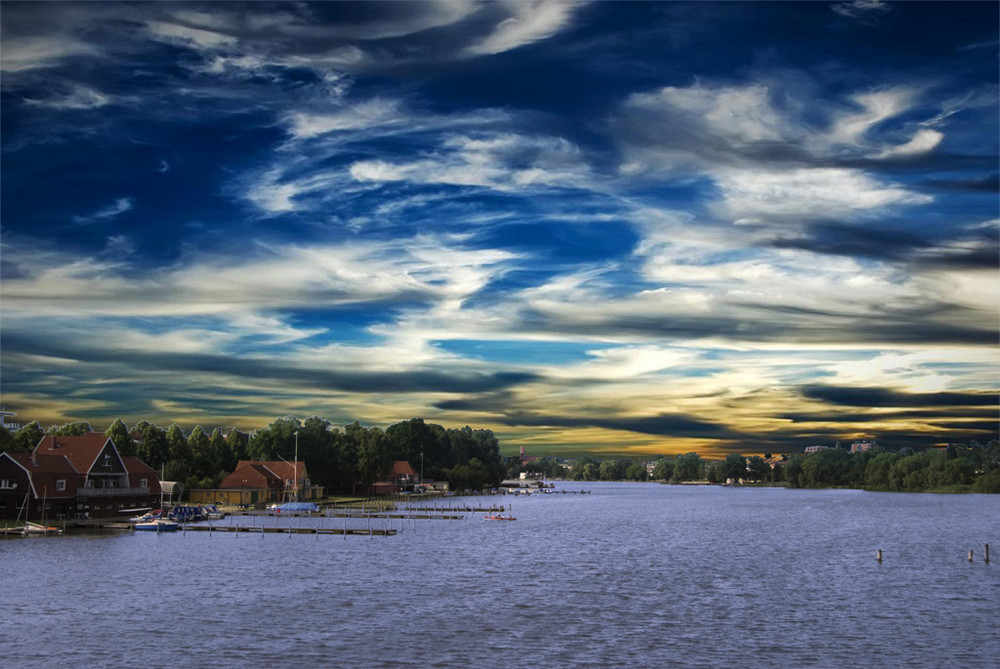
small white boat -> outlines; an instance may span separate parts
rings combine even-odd
[[[62,529],[51,526],[45,526],[31,522],[26,522],[24,529],[26,534],[62,534]]]

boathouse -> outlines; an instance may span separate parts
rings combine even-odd
[[[16,518],[27,514],[29,520],[111,517],[122,516],[158,507],[161,492],[159,480],[154,470],[135,457],[122,457],[110,438],[98,432],[75,436],[45,435],[32,453],[0,453],[0,518]]]
[[[240,460],[233,472],[225,477],[217,488],[205,489],[190,489],[189,494],[189,501],[194,504],[214,503],[218,504],[252,506],[274,502],[315,500],[323,497],[323,487],[311,485],[305,461],[290,463],[282,461],[254,461]]]

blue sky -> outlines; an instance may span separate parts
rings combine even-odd
[[[2,3],[2,23],[2,287],[0,385],[4,407],[47,424],[83,419],[101,427],[114,420],[254,427],[286,414],[385,425],[416,416],[451,427],[468,424],[497,431],[506,452],[705,453],[781,451],[874,436],[894,446],[991,439],[998,431],[998,7],[995,3],[539,2],[197,3]]]

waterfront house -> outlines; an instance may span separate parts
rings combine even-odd
[[[254,461],[240,460],[234,471],[223,479],[217,488],[205,489],[193,489],[189,491],[189,501],[194,504],[219,503],[223,504],[252,506],[265,503],[291,501],[293,497],[297,497],[299,501],[314,500],[322,497],[323,487],[312,485],[304,460],[293,463],[282,461]]]
[[[0,453],[0,518],[15,518],[27,512],[29,519],[93,518],[123,516],[159,506],[160,484],[156,472],[135,457],[122,457],[110,438],[98,432],[77,436],[45,435],[32,453]]]
[[[370,488],[357,481],[354,486],[354,494],[361,494],[387,495],[405,491],[413,491],[419,477],[408,461],[394,461],[389,473],[383,478],[373,482]]]

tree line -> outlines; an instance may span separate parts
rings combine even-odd
[[[357,421],[340,429],[327,420],[313,416],[303,420],[289,415],[276,419],[265,427],[246,434],[234,428],[216,428],[209,434],[199,425],[186,434],[176,423],[165,430],[144,419],[130,429],[120,418],[115,420],[103,434],[111,438],[122,455],[134,455],[163,475],[164,480],[184,481],[187,488],[216,488],[223,478],[234,470],[239,460],[292,460],[296,457],[305,462],[312,482],[332,490],[352,491],[357,482],[367,486],[387,476],[396,460],[405,460],[427,479],[447,480],[453,490],[476,490],[498,486],[506,471],[498,440],[490,430],[470,428],[450,429],[415,418],[385,428],[363,426]],[[0,428],[0,451],[31,452],[44,435],[82,435],[93,431],[87,422],[69,423],[44,430],[36,420],[13,433]]]
[[[870,450],[851,453],[847,449],[833,448],[806,455],[793,454],[783,463],[769,464],[770,455],[745,457],[737,453],[729,453],[722,462],[705,461],[696,453],[687,453],[673,459],[661,458],[655,460],[651,479],[676,483],[690,481],[764,483],[782,484],[792,488],[818,488],[839,487],[886,491],[968,490],[973,492],[1000,493],[1000,442],[994,439],[983,446],[976,443],[972,446],[950,445],[945,450],[931,449],[918,453],[908,448],[897,451],[887,451],[877,447]],[[596,466],[591,462],[586,462],[581,472],[574,468],[573,477],[579,480],[615,480],[604,477],[606,461]],[[620,478],[628,480],[644,480],[627,473]]]

